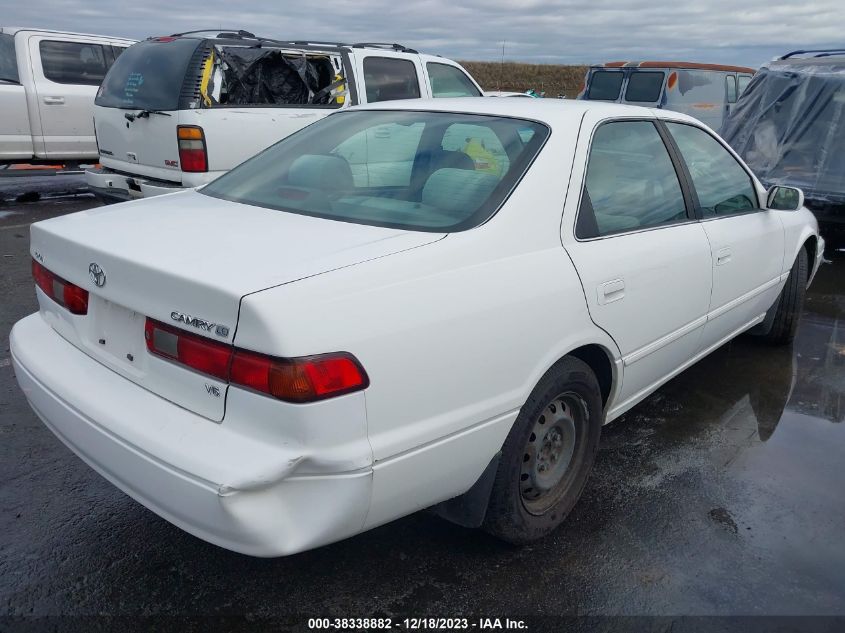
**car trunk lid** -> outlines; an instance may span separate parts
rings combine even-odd
[[[321,219],[230,202],[189,191],[115,206],[98,208],[33,224],[31,252],[51,272],[89,291],[89,313],[84,316],[73,316],[45,298],[41,305],[54,328],[78,347],[125,377],[178,404],[216,421],[223,418],[226,384],[146,353],[144,326],[146,316],[219,342],[232,342],[243,295],[438,241],[444,234],[414,232]],[[104,273],[101,286],[90,269]]]

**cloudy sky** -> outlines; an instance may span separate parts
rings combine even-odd
[[[615,0],[421,0],[401,3],[394,0],[257,0],[188,2],[179,0],[0,0],[2,24],[60,29],[140,38],[205,27],[243,28],[267,37],[341,41],[396,41],[421,50],[463,60],[500,60],[505,41],[505,59],[543,63],[588,63],[624,59],[667,59],[757,65],[791,49],[841,46],[845,14],[841,0],[674,0]]]

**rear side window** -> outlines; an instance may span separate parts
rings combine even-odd
[[[758,209],[758,203],[755,188],[749,175],[729,152],[711,135],[694,126],[669,122],[665,122],[678,146],[692,178],[701,211],[705,217],[733,214]]]
[[[598,71],[591,74],[590,83],[586,98],[593,100],[608,100],[612,101],[619,98],[623,77],[623,73],[614,71]]]
[[[481,96],[479,90],[466,75],[463,71],[450,65],[438,63],[427,63],[426,67],[429,75],[432,89],[432,93],[435,98],[446,97],[469,97]]]
[[[9,34],[0,34],[0,81],[10,81],[19,83],[14,37]]]
[[[418,76],[413,62],[404,59],[375,57],[366,57],[363,62],[364,76],[366,87],[367,99],[369,103],[384,101],[404,99],[421,98]]]
[[[663,85],[664,77],[664,72],[633,72],[629,77],[625,95],[625,100],[631,102],[645,102],[652,103],[657,101],[660,97]]]
[[[104,47],[98,44],[44,40],[39,44],[42,67],[44,75],[48,80],[61,84],[100,85],[108,69]]]
[[[112,63],[125,51],[127,47],[123,46],[111,46],[113,60]]]
[[[648,121],[620,121],[602,124],[595,133],[589,155],[586,178],[576,225],[576,237],[584,239],[649,228],[681,221],[687,218],[685,203],[677,174],[664,143],[653,123]]]
[[[175,110],[179,108],[180,95],[190,61],[201,40],[188,38],[178,38],[173,40],[149,40],[135,44],[124,51],[116,60],[105,78],[95,101],[96,105],[108,107],[132,109],[167,110]]]

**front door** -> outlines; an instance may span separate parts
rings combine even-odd
[[[682,190],[676,165],[672,161],[661,131],[652,119],[594,120],[588,112],[583,123],[574,165],[587,165],[579,183],[575,168],[564,216],[577,219],[563,222],[562,240],[579,273],[592,320],[616,341],[624,363],[621,392],[608,417],[616,416],[681,368],[698,353],[710,298],[712,276],[709,245],[702,225],[694,218],[690,196]]]

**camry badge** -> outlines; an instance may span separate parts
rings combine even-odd
[[[106,275],[103,269],[96,263],[90,263],[88,271],[89,271],[89,275],[92,280],[97,287],[103,287],[106,282]]]
[[[219,336],[223,337],[227,337],[230,329],[226,326],[217,324],[207,320],[177,311],[172,311],[170,315],[171,319],[177,322],[182,323],[207,332],[213,332]]]

